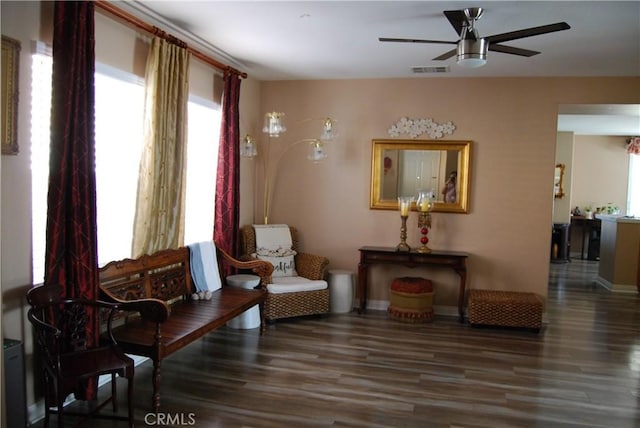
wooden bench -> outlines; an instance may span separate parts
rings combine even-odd
[[[221,289],[214,291],[210,300],[195,300],[190,297],[194,291],[190,269],[190,255],[187,246],[177,249],[165,250],[138,258],[111,262],[100,269],[100,279],[101,299],[119,303],[121,308],[129,314],[124,319],[122,325],[113,328],[113,336],[125,353],[147,357],[153,359],[153,390],[152,407],[157,414],[160,404],[160,368],[161,360],[219,327],[258,303],[261,308],[261,335],[264,330],[265,322],[263,308],[266,292],[266,284],[262,284],[260,290],[245,289],[223,285]],[[226,264],[240,269],[252,271],[262,278],[270,276],[273,268],[270,263],[258,260],[243,262],[237,260],[217,248],[219,266]]]
[[[487,290],[473,289],[469,291],[468,308],[468,320],[471,325],[485,325],[507,327],[514,327],[531,329],[537,332],[542,326],[542,319],[543,303],[541,298],[534,293],[496,290]]]

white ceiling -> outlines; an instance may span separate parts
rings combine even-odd
[[[579,135],[640,136],[640,105],[636,104],[620,105],[602,105],[560,105],[558,119],[558,131],[562,131],[573,132]]]
[[[412,1],[136,1],[118,2],[118,6],[182,38],[195,48],[260,80],[390,78],[558,76],[640,76],[640,1],[468,1],[462,2]],[[456,46],[440,44],[381,43],[377,37],[409,38],[456,41],[458,36],[442,12],[468,7],[483,7],[484,15],[477,24],[481,37],[564,21],[572,27],[568,30],[503,43],[510,46],[540,51],[539,55],[530,58],[489,51],[487,65],[476,69],[466,69],[457,65],[454,58],[444,61],[431,60]],[[626,122],[624,135],[640,135],[639,108],[635,106],[635,120],[627,113],[614,115],[616,121]],[[414,74],[412,67],[449,66],[446,73]],[[559,120],[559,130],[574,122],[578,115],[571,114]],[[596,120],[589,117],[587,123],[594,125]],[[612,124],[613,117],[609,117],[604,124]],[[636,132],[626,132],[634,124]]]

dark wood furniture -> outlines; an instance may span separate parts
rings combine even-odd
[[[407,252],[397,251],[395,247],[376,247],[366,246],[360,248],[360,261],[358,267],[358,284],[357,288],[360,301],[359,313],[363,313],[366,309],[366,305],[368,289],[368,272],[369,266],[376,264],[385,264],[400,265],[409,267],[424,266],[447,267],[452,269],[460,276],[458,298],[458,310],[461,323],[464,321],[464,303],[466,283],[466,261],[469,254],[462,252],[440,251],[433,251],[430,253],[420,253],[414,250]]]
[[[125,352],[151,358],[153,362],[153,390],[152,407],[157,414],[160,404],[160,366],[162,359],[218,328],[256,304],[260,304],[261,320],[261,334],[264,330],[263,305],[266,293],[263,288],[257,290],[228,287],[223,283],[223,287],[213,292],[211,300],[195,300],[190,297],[194,291],[190,270],[190,256],[188,247],[165,250],[138,258],[111,262],[100,269],[100,286],[103,298],[119,304],[121,309],[138,312],[140,316],[127,316],[123,325],[113,328],[113,335]],[[240,262],[221,250],[217,249],[219,264],[226,263],[236,268],[250,270],[262,277],[270,275],[273,268],[268,262],[258,261]]]
[[[570,262],[570,237],[569,239],[570,224],[566,223],[554,223],[552,230],[551,250],[550,261],[553,263],[565,263]]]
[[[599,260],[599,256],[600,244],[599,240],[601,228],[601,220],[597,219],[589,219],[583,216],[571,216],[571,229],[573,230],[577,229],[580,231],[579,236],[581,237],[580,248],[580,257],[583,261],[585,258],[585,247],[587,254],[587,260]],[[572,242],[569,247],[577,248]]]
[[[57,284],[40,286],[30,289],[27,294],[27,300],[30,306],[27,317],[34,328],[44,387],[45,407],[45,427],[49,426],[50,414],[57,414],[58,427],[64,427],[64,414],[127,420],[130,427],[134,427],[133,410],[133,391],[134,361],[124,353],[111,335],[111,321],[119,305],[104,302],[61,298],[61,286]],[[99,375],[111,374],[111,396],[87,413],[65,411],[64,402],[69,394],[75,393],[76,398],[85,396],[85,389],[90,381],[96,382]],[[89,311],[107,310],[105,339],[101,343],[91,344],[86,335]],[[117,415],[98,413],[104,406],[112,402],[113,412],[118,413],[117,399],[116,374],[128,380],[128,414],[126,418]]]

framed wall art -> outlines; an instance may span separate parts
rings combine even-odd
[[[2,35],[1,80],[1,113],[2,127],[1,131],[2,137],[1,143],[2,147],[2,154],[17,155],[19,150],[17,139],[17,124],[19,89],[18,83],[19,73],[19,59],[21,47],[20,42],[11,38]]]

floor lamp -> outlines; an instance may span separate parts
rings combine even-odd
[[[241,143],[240,153],[242,157],[259,158],[263,161],[262,170],[264,175],[263,180],[264,185],[263,194],[263,216],[264,224],[268,224],[269,220],[270,205],[273,191],[272,187],[275,181],[279,163],[287,152],[295,146],[305,143],[309,146],[307,158],[310,162],[319,163],[328,157],[324,149],[324,143],[331,141],[335,138],[335,121],[328,117],[320,119],[322,126],[321,135],[317,138],[306,138],[287,143],[276,155],[272,160],[271,150],[274,139],[278,139],[287,129],[283,122],[284,113],[278,112],[270,112],[265,114],[263,130],[268,138],[259,154],[258,143],[250,134],[245,135]]]

